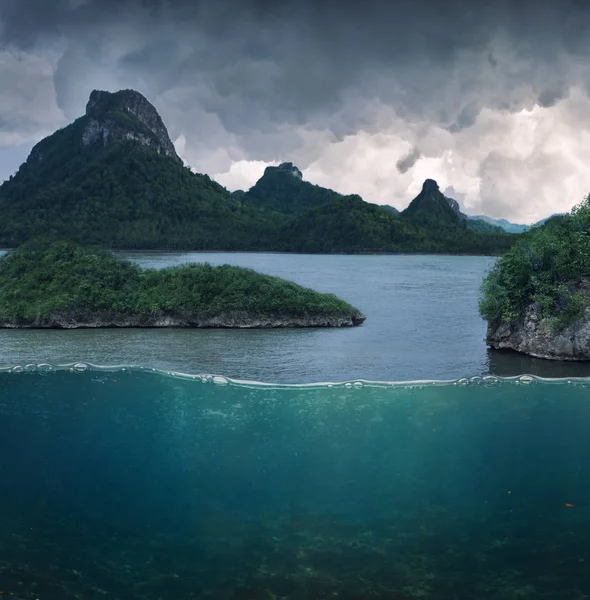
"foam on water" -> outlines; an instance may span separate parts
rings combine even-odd
[[[382,389],[386,387],[421,387],[440,386],[477,387],[482,386],[490,388],[508,384],[520,386],[528,386],[537,383],[556,385],[566,384],[585,387],[590,386],[590,377],[547,378],[526,374],[509,377],[502,377],[490,375],[467,377],[445,380],[432,380],[382,381],[358,379],[350,381],[332,382],[317,382],[290,384],[254,381],[226,377],[222,375],[204,374],[192,374],[133,365],[99,365],[83,362],[65,364],[33,363],[11,366],[0,366],[0,374],[7,373],[17,374],[21,373],[45,375],[54,372],[84,373],[93,371],[106,373],[127,372],[157,374],[164,377],[221,385],[228,385],[259,388],[288,389],[357,388],[368,386]]]

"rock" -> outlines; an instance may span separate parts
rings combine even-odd
[[[423,194],[435,194],[439,193],[439,187],[436,181],[432,179],[426,179],[423,184],[422,191]]]
[[[154,107],[143,95],[133,90],[124,90],[114,93],[105,91],[93,90],[86,107],[86,116],[88,120],[82,135],[82,142],[86,146],[98,143],[104,146],[111,142],[123,140],[135,140],[154,149],[159,153],[181,160],[177,155],[166,128],[160,116]]]
[[[277,172],[284,172],[290,174],[298,179],[302,180],[303,178],[302,172],[290,162],[281,163],[277,168],[272,166],[265,169],[264,176],[274,171]]]
[[[467,216],[462,213],[460,207],[459,203],[455,200],[446,196],[445,197],[445,198],[453,210],[463,218],[467,218]]]
[[[423,184],[422,190],[419,195],[414,198],[410,205],[400,214],[419,224],[423,225],[430,220],[434,219],[438,228],[442,225],[455,227],[465,221],[464,215],[460,212],[458,203],[442,194],[436,181],[432,179],[426,179]]]
[[[344,316],[338,316],[327,314],[316,314],[298,317],[287,316],[283,317],[275,316],[263,317],[243,311],[234,311],[212,316],[207,316],[185,311],[177,311],[173,314],[154,313],[148,317],[132,316],[123,316],[106,311],[100,312],[93,312],[91,320],[80,318],[71,313],[55,314],[51,316],[27,320],[12,318],[0,322],[0,328],[32,328],[61,329],[96,328],[167,328],[171,327],[186,328],[271,328],[332,327],[349,327],[361,325],[365,320],[365,316],[352,314]]]
[[[570,325],[557,332],[553,331],[547,319],[542,317],[542,307],[538,304],[533,302],[528,308],[522,321],[514,325],[503,323],[489,323],[485,342],[491,347],[497,349],[510,349],[527,354],[534,357],[554,360],[573,361],[583,361],[590,360],[590,309],[586,309],[584,317],[577,320]]]

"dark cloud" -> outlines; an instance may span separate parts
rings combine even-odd
[[[545,103],[557,101],[565,91],[559,75],[545,76],[560,52],[589,53],[585,43],[590,25],[588,4],[569,0],[559,3],[548,0],[501,0],[477,4],[470,0],[430,0],[342,2],[338,0],[218,0],[214,1],[147,0],[4,0],[0,12],[5,44],[29,50],[60,41],[69,45],[57,73],[58,100],[68,111],[73,87],[83,87],[86,96],[93,81],[79,83],[80,74],[90,74],[106,60],[116,82],[128,81],[153,96],[178,87],[193,88],[190,103],[199,103],[206,112],[216,112],[228,130],[240,133],[263,123],[305,123],[313,116],[329,115],[342,107],[344,93],[353,88],[399,107],[400,113],[435,120],[448,127],[461,128],[471,124],[481,107],[489,103],[512,111],[531,101],[534,85]]]
[[[552,88],[553,89],[543,89],[538,92],[537,103],[543,107],[548,107],[552,106],[560,99],[565,97],[568,92],[568,86],[566,81],[562,79],[556,79]]]
[[[399,173],[403,174],[413,167],[420,158],[421,154],[418,148],[413,148],[410,153],[401,159],[396,163],[396,167]]]
[[[34,76],[0,92],[0,130],[46,131],[49,120],[43,113],[42,98],[50,100],[55,122],[80,116],[92,89],[134,88],[146,95],[161,112],[173,139],[184,133],[187,152],[194,164],[221,172],[236,160],[280,161],[295,158],[303,170],[316,159],[324,145],[361,133],[375,134],[387,128],[394,117],[409,125],[402,144],[421,148],[423,157],[434,158],[440,146],[420,139],[419,125],[428,136],[436,125],[457,136],[474,125],[484,108],[511,113],[536,104],[549,108],[568,95],[573,85],[590,90],[590,3],[579,0],[480,0],[362,0],[109,0],[2,0],[0,7],[0,46],[11,52],[50,61],[53,92],[49,97],[45,73],[42,92]],[[415,152],[404,158],[400,152],[390,162],[402,176],[419,167],[422,159]],[[509,168],[509,156],[491,157],[484,167],[496,173]],[[482,189],[487,202],[497,201],[497,192],[487,182]],[[14,114],[19,102],[26,108]]]

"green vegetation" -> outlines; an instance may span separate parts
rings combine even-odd
[[[470,216],[469,218],[472,228],[477,223],[486,223],[499,228],[509,233],[521,233],[530,229],[531,225],[515,224],[510,222],[505,219],[495,219],[485,216],[480,215],[478,216]]]
[[[302,180],[294,176],[291,171],[285,168],[292,167],[292,163],[285,163],[279,167],[267,167],[263,177],[241,197],[246,204],[288,215],[298,214],[343,197],[332,190]]]
[[[409,219],[394,214],[380,206],[365,202],[357,195],[341,197],[296,216],[282,226],[280,238],[283,244],[299,252],[337,253],[424,252],[443,252],[485,254],[496,254],[508,249],[513,240],[510,236],[502,234],[478,234],[463,226],[450,224],[439,218],[431,221],[430,226],[417,225]]]
[[[81,139],[91,117],[85,116],[38,143],[15,176],[0,185],[0,247],[15,247],[37,236],[50,235],[77,242],[121,249],[200,250],[368,253],[369,252],[419,252],[501,254],[510,248],[517,238],[497,231],[475,232],[449,207],[430,202],[414,202],[402,213],[365,202],[358,195],[346,196],[301,180],[299,171],[289,163],[267,169],[264,176],[250,190],[231,193],[205,175],[195,174],[174,156],[167,156],[135,140],[114,137],[106,146],[101,143],[85,146]],[[144,133],[149,140],[151,129],[121,109],[125,95],[115,98],[106,95],[94,112],[101,110],[124,131]]]
[[[482,220],[476,219],[466,218],[466,224],[468,228],[474,231],[479,232],[504,233],[509,232],[502,227]],[[511,233],[515,233],[514,231]]]
[[[482,254],[500,254],[508,250],[516,241],[518,237],[496,230],[474,231],[470,226],[470,222],[459,210],[458,203],[446,197],[439,191],[438,186],[433,180],[426,180],[420,193],[399,216],[404,219],[416,228],[419,235],[419,246],[428,252],[440,252]]]
[[[383,252],[401,252],[413,246],[418,248],[424,241],[419,238],[416,230],[409,223],[378,206],[364,202],[359,196],[343,196],[296,216],[283,225],[281,233],[281,242],[299,252],[328,253],[336,252],[340,253]]]
[[[70,148],[71,135],[66,129],[45,140],[53,142],[35,150],[13,179],[0,186],[0,246],[14,247],[35,236],[49,234],[77,241],[114,248],[141,249],[159,248],[174,249],[252,249],[255,242],[264,245],[272,222],[258,211],[243,207],[225,189],[205,175],[196,175],[176,161],[134,141],[122,142],[99,148],[80,148],[73,155]]]
[[[149,137],[153,136],[149,128],[144,125],[121,110],[111,110],[108,114],[109,117],[119,125],[136,133],[145,135]]]
[[[198,320],[226,315],[236,311],[246,312],[254,318],[309,317],[320,315],[352,317],[360,323],[364,319],[358,310],[331,294],[322,294],[276,277],[259,274],[251,270],[227,265],[216,267],[205,264],[194,264],[160,270],[143,270],[134,264],[120,260],[110,253],[69,242],[44,239],[32,241],[0,258],[0,323],[16,321],[20,325],[59,315],[73,316],[78,322],[87,322],[104,313],[121,317],[134,316],[146,319],[188,313]]]
[[[482,294],[479,304],[480,313],[484,319],[496,323],[504,322],[513,324],[522,319],[528,306],[537,302],[542,308],[542,313],[549,321],[555,330],[559,330],[581,316],[588,303],[588,296],[581,288],[584,280],[590,276],[590,194],[584,201],[573,209],[571,214],[550,218],[543,226],[535,227],[522,235],[522,239],[507,253],[501,257],[482,283]]]

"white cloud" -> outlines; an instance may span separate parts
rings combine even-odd
[[[383,129],[378,133],[360,132],[337,141],[324,138],[322,149],[315,148],[316,158],[304,168],[304,179],[346,194],[357,193],[370,202],[392,205],[402,210],[420,190],[425,178],[434,178],[442,191],[452,185],[467,212],[529,223],[554,213],[567,211],[590,191],[590,100],[580,88],[572,88],[569,95],[551,107],[534,106],[517,112],[483,109],[471,126],[454,133],[424,122],[405,122],[391,109],[375,111]],[[249,187],[270,163],[242,160],[233,164],[229,171],[217,174],[216,179],[231,189]],[[395,164],[410,152],[416,146],[422,155],[406,173],[399,173]]]
[[[27,52],[0,51],[0,80],[12,82],[0,90],[0,177],[13,173],[35,142],[82,113],[91,87],[139,87],[159,109],[170,131],[179,154],[196,172],[207,173],[230,190],[250,188],[263,173],[266,166],[292,160],[302,170],[306,180],[346,194],[358,193],[367,201],[403,209],[420,190],[425,178],[437,179],[441,191],[452,185],[466,212],[506,218],[518,222],[532,222],[556,212],[567,211],[590,191],[590,101],[584,86],[570,86],[569,94],[549,108],[532,103],[518,112],[489,108],[476,111],[470,125],[452,133],[425,117],[399,115],[391,104],[352,93],[345,97],[340,110],[315,116],[303,125],[295,122],[272,126],[264,132],[253,125],[231,132],[218,114],[189,99],[204,97],[199,85],[172,87],[153,96],[139,80],[129,81],[111,75],[109,54],[91,68],[90,57],[55,50],[38,56]],[[85,77],[70,80],[68,101],[61,104],[67,115],[57,106],[55,86],[56,71],[73,63],[89,69]],[[420,157],[402,174],[396,165],[415,150]],[[572,61],[571,68],[581,82],[588,75],[586,67]]]
[[[267,166],[274,166],[279,163],[269,163],[262,161],[253,161],[242,160],[233,163],[228,171],[224,173],[214,175],[213,177],[216,181],[230,190],[234,191],[238,189],[247,190],[256,183],[257,180],[263,175],[264,171]]]

